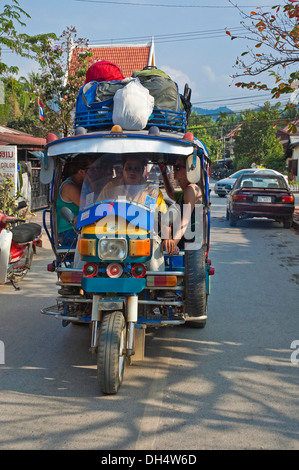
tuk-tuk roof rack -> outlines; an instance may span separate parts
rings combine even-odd
[[[112,116],[113,108],[112,106],[103,107],[101,104],[97,107],[94,103],[92,109],[82,112],[76,112],[75,119],[74,130],[78,127],[83,127],[89,131],[109,129],[113,126]],[[158,127],[162,130],[180,132],[186,132],[187,126],[186,112],[179,112],[161,109],[154,109],[148,121],[146,128],[148,128],[153,125]]]

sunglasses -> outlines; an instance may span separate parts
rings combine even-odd
[[[174,165],[174,170],[177,171],[178,171],[183,168],[186,168],[186,166]]]
[[[135,167],[128,165],[128,166],[124,168],[124,170],[129,172],[132,171],[139,173],[143,171],[144,170],[140,167],[136,167],[135,165]]]

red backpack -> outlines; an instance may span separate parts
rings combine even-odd
[[[85,84],[94,81],[100,82],[103,81],[119,81],[125,78],[122,73],[119,67],[111,62],[104,60],[96,62],[90,66],[86,73]]]

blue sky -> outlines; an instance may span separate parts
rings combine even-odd
[[[178,83],[181,93],[186,82],[192,87],[191,101],[196,106],[212,109],[225,105],[236,111],[249,107],[254,108],[264,103],[271,96],[264,92],[242,90],[234,86],[230,77],[234,72],[235,59],[246,49],[246,44],[241,40],[231,40],[225,33],[225,29],[239,28],[241,19],[238,10],[231,7],[227,0],[163,0],[108,0],[104,2],[95,0],[18,0],[20,5],[32,18],[25,21],[27,27],[21,29],[29,34],[55,32],[58,37],[67,26],[75,26],[79,37],[87,38],[90,44],[101,44],[109,42],[116,44],[123,43],[144,43],[154,37],[156,63],[157,67],[163,69]],[[33,70],[37,70],[37,66],[29,61],[19,59],[13,54],[7,52],[3,58],[6,62],[19,64],[21,76]],[[265,6],[266,10],[277,4],[278,0],[234,0],[248,12],[259,6]]]

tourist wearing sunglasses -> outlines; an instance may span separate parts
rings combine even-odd
[[[165,239],[162,244],[162,248],[163,249],[170,254],[176,254],[180,249],[184,249],[185,240],[189,242],[192,240],[186,240],[184,235],[188,226],[190,227],[192,232],[194,232],[195,222],[195,204],[202,204],[202,193],[198,185],[190,183],[187,178],[186,165],[186,158],[180,156],[173,167],[175,180],[177,181],[181,189],[180,191],[176,191],[173,187],[167,174],[166,167],[163,163],[159,164],[160,170],[162,174],[164,185],[167,195],[179,205],[181,210],[181,219],[180,230],[173,234],[172,239]],[[190,205],[190,210],[184,210],[184,205]]]
[[[147,182],[144,176],[146,161],[142,156],[129,155],[123,160],[123,164],[121,176],[113,179],[103,189],[98,198],[98,201],[110,199],[115,199],[119,196],[125,196],[128,200],[132,200],[139,203],[144,204],[147,196],[151,194],[151,190],[156,193],[155,185],[152,185]],[[161,192],[159,189],[159,194],[156,203],[158,207],[158,211],[166,212],[166,205]]]

